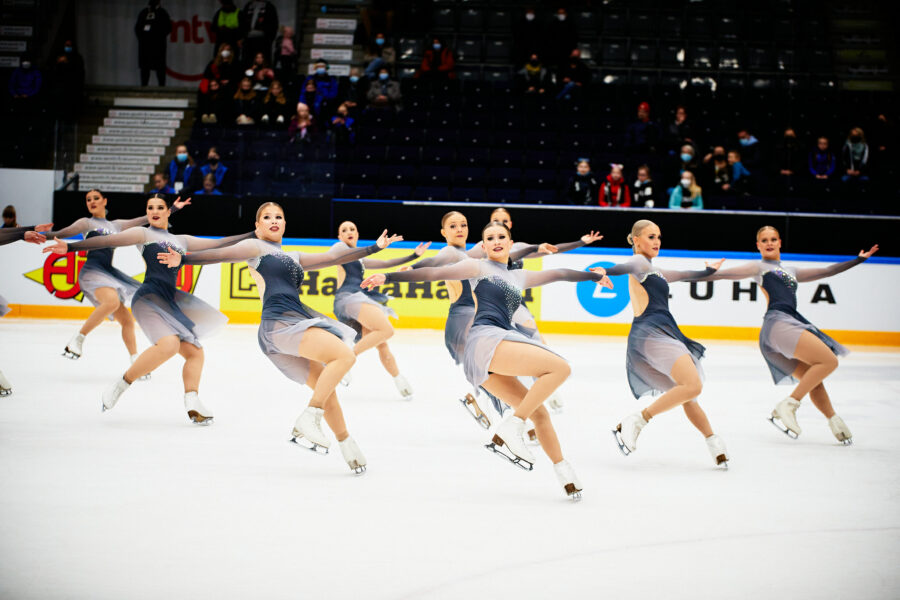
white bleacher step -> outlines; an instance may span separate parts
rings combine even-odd
[[[175,136],[175,128],[165,129],[155,129],[151,131],[147,128],[137,127],[108,127],[102,126],[98,128],[98,135],[129,136],[160,136],[170,138]]]
[[[114,100],[114,106],[121,107],[167,108],[187,108],[189,104],[188,100],[184,98],[167,98],[145,97],[116,97]]]
[[[136,184],[110,183],[102,185],[102,192],[131,192],[142,193],[144,190],[144,185]],[[79,191],[88,191],[97,186],[87,182],[80,181],[78,187]]]
[[[355,32],[358,23],[356,19],[321,18],[316,18],[315,27],[318,30],[338,31]]]
[[[348,76],[350,71],[350,64],[329,64],[328,74],[338,77],[343,76]],[[315,73],[315,64],[311,62],[308,66],[307,73],[311,75]]]
[[[132,174],[110,173],[80,173],[79,177],[81,181],[95,183],[115,183],[138,184],[146,184],[149,180],[148,174]]]
[[[184,119],[184,111],[169,111],[147,110],[133,110],[111,109],[107,112],[109,117],[120,118],[143,119],[156,119],[179,120]]]
[[[87,147],[87,153],[92,154],[114,154],[137,155],[149,155],[162,156],[165,151],[165,146],[146,146],[124,145],[90,144]]]
[[[353,41],[354,35],[348,34],[314,33],[313,36],[313,44],[317,46],[353,46]]]
[[[352,60],[353,50],[347,49],[310,48],[310,58],[314,60],[317,59],[324,59],[330,62],[334,61],[347,62],[351,62]]]
[[[155,129],[164,128],[178,128],[180,125],[180,120],[170,119],[158,119],[126,118],[109,117],[104,118],[103,125],[109,127],[135,127]]]
[[[128,155],[120,153],[114,154],[95,154],[81,153],[79,159],[80,163],[103,164],[114,164],[147,165],[156,166],[160,160],[158,156],[154,155]]]
[[[168,146],[170,141],[169,137],[132,136],[101,135],[93,135],[91,141],[95,144],[114,144],[123,145],[150,146],[154,145],[159,146]]]
[[[141,174],[150,175],[155,172],[155,166],[150,164],[144,165],[140,164],[118,163],[106,163],[102,162],[92,163],[82,163],[80,162],[75,164],[74,172],[83,173],[106,173]]]

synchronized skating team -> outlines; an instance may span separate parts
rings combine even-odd
[[[492,419],[477,400],[485,396],[502,418],[485,447],[519,467],[531,471],[536,460],[529,446],[537,442],[551,460],[561,486],[572,499],[580,499],[583,487],[563,454],[548,408],[559,412],[563,401],[554,393],[572,372],[567,361],[545,343],[522,299],[523,290],[559,281],[591,281],[611,289],[609,276],[627,274],[634,319],[627,341],[626,375],[634,396],[660,394],[649,406],[621,420],[613,430],[617,445],[625,456],[636,450],[638,437],[655,416],[679,406],[705,439],[714,463],[727,468],[730,456],[697,400],[703,388],[703,346],[682,333],[668,308],[669,284],[676,282],[753,278],[763,289],[769,303],[760,333],[760,349],[776,384],[797,382],[791,394],[776,404],[769,420],[792,439],[801,435],[796,413],[805,396],[822,412],[837,440],[850,445],[853,434],[834,410],[823,382],[847,350],[796,312],[797,284],[835,275],[866,260],[879,249],[876,245],[853,260],[820,268],[796,268],[780,263],[781,239],[775,227],[762,227],[755,236],[761,260],[723,270],[721,260],[696,271],[661,270],[653,262],[661,247],[661,229],[649,220],[637,220],[627,238],[635,256],[613,268],[523,270],[523,259],[575,249],[602,239],[593,231],[574,242],[555,245],[513,242],[511,215],[499,207],[481,232],[480,242],[467,251],[468,225],[465,215],[453,210],[442,217],[440,232],[448,244],[434,256],[417,261],[430,244],[421,244],[407,256],[381,261],[370,256],[404,238],[383,231],[373,245],[360,248],[358,227],[350,221],[340,224],[337,243],[324,253],[285,252],[281,245],[287,223],[281,206],[269,201],[258,207],[255,231],[215,240],[169,233],[169,215],[189,205],[191,200],[170,202],[160,194],[148,199],[145,217],[107,221],[108,199],[97,189],[85,195],[89,215],[55,232],[50,224],[0,230],[0,245],[19,240],[46,244],[45,254],[89,250],[79,275],[79,287],[96,308],[66,346],[63,355],[76,360],[82,355],[85,337],[107,317],[118,321],[132,365],[101,394],[102,410],[111,410],[134,381],[145,378],[177,353],[183,357],[184,408],[192,423],[210,425],[214,416],[197,395],[205,356],[200,340],[225,324],[228,318],[202,300],[175,288],[179,265],[247,262],[263,302],[258,338],[260,349],[287,378],[312,389],[312,396],[293,426],[291,442],[326,455],[332,442],[321,426],[324,418],[351,470],[364,473],[368,462],[348,431],[335,389],[350,384],[350,371],[358,355],[374,347],[403,399],[414,395],[387,344],[393,333],[388,297],[374,289],[385,283],[445,281],[451,300],[445,327],[445,345],[473,388],[459,400],[481,426],[489,430]],[[337,321],[306,306],[298,296],[305,272],[338,265],[338,288],[333,302]],[[142,284],[112,266],[115,247],[137,246],[147,265]],[[134,327],[135,319],[153,346],[137,355]],[[397,267],[412,262],[398,271],[365,276],[365,270]],[[12,393],[11,384],[0,374],[0,396]],[[71,244],[59,239],[81,234],[85,240]],[[10,310],[0,296],[0,317]]]

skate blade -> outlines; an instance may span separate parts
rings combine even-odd
[[[289,442],[295,445],[299,448],[310,451],[318,455],[326,456],[329,452],[329,448],[311,442],[301,436],[293,436]]]
[[[77,360],[79,359],[81,355],[73,352],[66,347],[62,355],[64,357],[71,360]]]
[[[0,389],[0,397],[8,396],[12,395],[12,388],[2,388],[4,389]]]
[[[533,471],[533,464],[526,460],[516,456],[504,450],[504,446],[498,446],[496,443],[492,442],[485,445],[485,448],[491,451],[503,459],[526,471]]]
[[[726,470],[729,468],[729,460],[727,456],[723,454],[721,454],[716,457],[716,466],[722,468]]]
[[[401,392],[401,399],[405,401],[410,401],[414,400],[414,395],[411,393],[405,393]]]
[[[366,471],[366,465],[359,465],[355,460],[353,463],[348,465],[352,471],[353,470],[356,475],[363,475]]]
[[[577,502],[581,501],[582,497],[582,490],[576,488],[574,484],[568,482],[564,488],[568,496],[573,502]]]
[[[149,373],[139,377],[138,380],[143,381],[147,381],[151,379],[151,374]]]
[[[839,440],[840,444],[845,446],[849,446],[853,445],[853,443],[852,438],[849,438],[845,439]],[[4,395],[1,391],[0,395]]]
[[[797,433],[784,426],[785,425],[779,421],[781,420],[776,421],[776,417],[771,415],[768,419],[777,429],[786,435],[791,439],[795,440],[799,437]]]
[[[489,418],[483,412],[477,404],[474,398],[473,399],[470,393],[464,398],[460,399],[460,401],[463,405],[468,413],[477,421],[482,428],[489,429],[491,425]]]
[[[187,413],[190,420],[194,423],[201,426],[207,426],[212,424],[214,420],[214,417],[206,417],[195,411],[190,411]]]
[[[628,456],[633,452],[625,444],[621,437],[621,433],[618,427],[612,431],[617,445],[624,456]]]

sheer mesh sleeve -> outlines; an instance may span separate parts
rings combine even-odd
[[[380,269],[389,268],[402,265],[419,257],[414,252],[408,255],[391,259],[382,260],[369,258],[362,259],[364,267],[368,269]]]
[[[34,230],[35,226],[30,226],[28,227],[4,228],[0,228],[0,245],[4,245],[24,239],[26,233]]]
[[[418,269],[426,267],[435,267],[448,265],[465,260],[449,246],[445,246],[435,255],[418,261],[411,266],[412,269]]]
[[[412,281],[419,282],[449,280],[463,280],[477,277],[481,271],[481,265],[479,260],[467,259],[455,264],[438,267],[426,267],[418,269],[391,273],[386,274],[385,282],[407,282]]]
[[[750,262],[739,266],[726,269],[720,269],[709,275],[696,279],[699,281],[727,280],[737,280],[755,277],[759,275],[760,269],[760,262]]]
[[[580,238],[579,240],[572,242],[556,244],[559,253],[569,252],[569,251],[585,246],[585,244]]]
[[[112,222],[122,231],[133,227],[146,226],[149,224],[149,218],[145,215],[131,219],[117,219]],[[174,204],[169,208],[169,216],[173,215],[180,209],[174,206]]]
[[[89,250],[101,248],[111,248],[136,245],[142,244],[147,242],[147,229],[138,227],[130,229],[124,232],[102,236],[95,236],[85,240],[68,244],[68,249],[72,251]]]
[[[604,277],[597,273],[590,271],[580,271],[572,269],[562,268],[556,268],[540,271],[525,271],[524,284],[526,288],[536,287],[559,281],[567,281],[571,282],[586,281],[593,281],[598,282]]]
[[[544,256],[538,252],[540,245],[525,245],[515,250],[510,252],[509,259],[510,261],[515,262],[526,259]]]
[[[233,245],[221,248],[191,252],[182,258],[182,264],[189,264],[202,265],[226,262],[231,263],[246,261],[264,254],[257,239],[246,239]]]
[[[360,248],[353,248],[341,243],[333,246],[327,251],[323,253],[297,253],[297,262],[306,270],[317,270],[354,261],[381,250],[376,244]]]
[[[659,271],[669,283],[680,281],[695,281],[711,275],[717,271],[711,267],[707,267],[702,270],[685,270],[659,269]]]
[[[606,274],[612,276],[626,274],[636,274],[649,271],[650,265],[649,261],[643,257],[635,256],[625,262],[606,269]]]
[[[835,275],[845,271],[865,261],[863,257],[858,257],[852,260],[833,264],[825,267],[809,268],[796,268],[796,275],[798,282],[807,282]]]
[[[69,238],[77,235],[81,235],[90,229],[91,225],[89,219],[85,217],[82,217],[67,227],[56,231],[50,231],[42,233],[48,240],[58,237],[59,238]]]
[[[211,239],[203,238],[187,235],[180,235],[176,236],[184,245],[189,252],[220,248],[232,245],[247,239],[255,238],[255,230],[247,233],[218,239]]]

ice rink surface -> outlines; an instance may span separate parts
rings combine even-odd
[[[287,444],[293,423],[310,394],[283,377],[258,350],[254,326],[231,326],[208,342],[200,398],[215,412],[214,426],[192,426],[183,411],[179,357],[160,368],[149,382],[136,382],[112,412],[100,413],[100,394],[128,365],[117,325],[106,323],[89,336],[79,362],[59,356],[78,321],[0,320],[0,368],[13,383],[14,395],[0,399],[0,598],[282,598],[303,599],[566,598],[898,598],[900,588],[900,353],[857,348],[826,382],[835,406],[854,434],[854,446],[839,446],[822,417],[806,399],[798,414],[803,433],[795,442],[774,429],[765,418],[790,388],[775,388],[754,343],[708,342],[707,383],[700,401],[733,457],[728,472],[714,468],[702,438],[678,410],[660,416],[644,429],[635,455],[621,456],[609,431],[621,417],[648,404],[632,400],[624,376],[624,339],[548,335],[548,342],[572,362],[573,375],[561,389],[566,411],[553,418],[565,452],[585,487],[583,502],[571,503],[557,484],[550,461],[540,452],[533,473],[500,461],[482,447],[490,438],[457,402],[468,386],[445,352],[441,332],[399,330],[390,345],[416,393],[414,402],[402,402],[374,352],[363,356],[354,368],[352,385],[338,390],[350,429],[369,460],[368,472],[358,478],[349,471],[336,444],[324,458]]]

